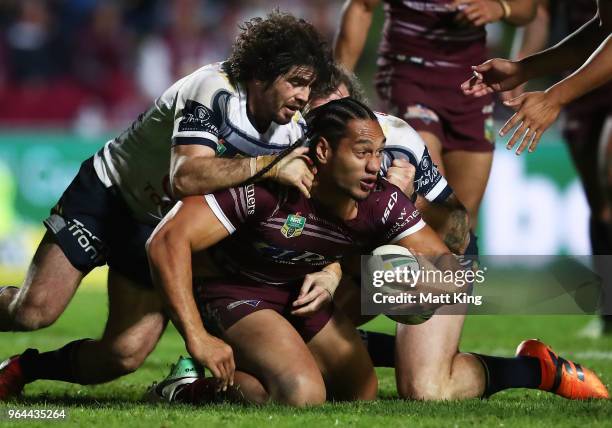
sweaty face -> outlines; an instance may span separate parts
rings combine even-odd
[[[357,200],[365,199],[375,187],[378,173],[380,169],[385,140],[383,132],[377,121],[368,119],[366,120],[353,120],[348,123],[346,135],[339,142],[331,157],[329,164],[324,167],[329,169],[331,182],[338,187],[342,192]]]
[[[341,83],[332,93],[325,97],[313,98],[308,102],[309,109],[313,109],[334,100],[344,98],[350,96],[348,89],[345,84]]]
[[[302,110],[305,106],[308,100],[310,93],[310,88],[316,77],[313,69],[306,66],[294,66],[285,74],[280,76],[268,87],[263,91],[261,99],[271,116],[271,120],[279,124],[284,124],[288,123],[296,112]]]

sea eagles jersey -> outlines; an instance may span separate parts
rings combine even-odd
[[[314,198],[308,199],[295,189],[279,186],[274,183],[251,185],[228,189],[205,195],[205,199],[215,215],[232,235],[215,246],[211,251],[219,264],[237,274],[263,283],[281,285],[303,279],[304,275],[321,270],[321,268],[346,256],[370,252],[378,246],[395,242],[422,229],[425,225],[418,210],[399,188],[381,179],[376,189],[364,200],[357,202],[357,214],[354,219],[343,221],[331,213]]]
[[[424,142],[417,132],[405,121],[397,117],[376,112],[376,116],[386,138],[386,141],[380,173],[384,176],[394,159],[406,159],[415,167],[414,188],[417,193],[430,201],[443,201],[453,192],[446,180],[432,161]]]
[[[385,21],[380,49],[380,55],[404,58],[416,64],[434,67],[449,68],[477,64],[484,61],[486,53],[486,47],[485,43],[486,33],[484,26],[463,25],[455,21],[458,12],[452,0],[384,0]]]
[[[143,114],[125,131],[118,137],[108,142],[94,158],[94,166],[99,177],[106,186],[116,186],[138,221],[154,224],[159,221],[175,202],[171,196],[169,176],[171,145],[196,144],[207,146],[215,150],[217,156],[232,157],[239,155],[251,157],[279,152],[303,135],[305,124],[300,114],[296,114],[288,124],[280,125],[273,122],[265,133],[258,132],[251,123],[247,115],[247,95],[244,87],[232,85],[221,67],[221,62],[201,68],[176,82],[157,99],[152,108]]]

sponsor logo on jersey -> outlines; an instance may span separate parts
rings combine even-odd
[[[313,265],[327,264],[331,262],[323,255],[308,251],[295,250],[284,248],[276,247],[264,242],[259,241],[253,244],[254,248],[262,255],[267,258],[272,260],[277,263],[288,264],[294,264],[297,262],[301,262]],[[336,259],[341,259],[341,255],[336,256],[332,256]]]
[[[255,212],[255,205],[256,201],[255,196],[254,184],[249,184],[251,185],[246,186],[245,190],[246,198],[247,211],[247,215],[253,215]]]
[[[419,104],[408,106],[404,115],[404,119],[408,120],[413,119],[417,119],[421,120],[427,124],[434,122],[439,122],[439,118],[436,113],[432,110],[426,107]]]
[[[183,112],[183,116],[179,122],[178,131],[181,132],[187,131],[196,132],[207,132],[217,137],[220,131],[215,123],[215,119],[216,115],[211,109],[193,100],[187,100]]]
[[[301,235],[304,228],[306,222],[306,218],[299,215],[299,213],[294,214],[290,214],[287,218],[284,224],[281,229],[281,232],[285,238],[290,238],[297,237]]]
[[[256,308],[261,302],[261,300],[256,300],[250,299],[252,300],[242,300],[236,301],[231,303],[226,306],[227,310],[231,310],[241,305],[245,304],[254,308]]]
[[[389,216],[391,211],[397,202],[398,196],[397,192],[393,192],[390,198],[383,214],[382,221],[384,225],[388,219]]]

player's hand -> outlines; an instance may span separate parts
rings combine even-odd
[[[533,152],[536,148],[542,134],[557,118],[562,108],[562,104],[552,96],[550,92],[542,91],[536,92],[528,92],[514,99],[504,102],[504,104],[516,110],[516,112],[505,124],[500,131],[500,136],[504,136],[511,130],[516,127],[511,137],[506,146],[508,150],[512,149],[519,140],[520,142],[515,154],[519,155],[528,147],[529,152]]]
[[[220,380],[219,385],[219,390],[225,390],[234,383],[235,363],[232,348],[225,342],[212,335],[208,335],[203,338],[192,343],[190,342],[187,343],[187,349],[190,355],[197,361],[211,371],[214,377]]]
[[[293,307],[298,309],[293,309],[291,314],[298,316],[309,316],[313,314],[323,307],[331,302],[336,289],[341,279],[335,274],[325,270],[306,275],[298,297],[293,303]]]
[[[414,180],[416,169],[410,162],[404,159],[394,159],[386,174],[385,178],[390,182],[401,189],[404,194],[411,199],[415,191],[414,184]]]
[[[306,155],[310,149],[306,147],[298,147],[289,154],[278,163],[275,176],[275,180],[283,184],[296,187],[308,198],[310,198],[310,192],[316,171],[311,159]]]
[[[481,26],[490,23],[500,21],[504,16],[504,10],[500,3],[496,0],[454,0],[453,5],[459,12],[455,18],[455,22],[461,25],[468,26],[466,25]]]
[[[523,69],[519,62],[497,58],[487,61],[477,66],[472,67],[474,75],[460,86],[465,95],[476,97],[480,97],[493,92],[500,92],[509,90],[514,88],[528,80]]]

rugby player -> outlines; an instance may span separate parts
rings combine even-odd
[[[296,318],[295,298],[310,291],[303,285],[303,277],[338,259],[367,252],[377,246],[388,243],[404,246],[418,253],[439,256],[451,253],[436,233],[424,223],[411,201],[393,184],[376,180],[381,164],[384,137],[376,116],[362,104],[349,98],[342,98],[328,103],[308,113],[309,132],[315,135],[312,152],[318,172],[310,201],[295,191],[259,186],[247,186],[183,200],[160,224],[149,241],[148,248],[153,277],[159,284],[170,308],[173,320],[187,341],[200,329],[208,329],[233,347],[236,358],[236,380],[248,401],[261,402],[269,399],[296,405],[317,404],[326,396],[336,399],[370,398],[374,380],[369,359],[354,330],[339,311],[327,306],[303,318]],[[520,344],[517,358],[501,358],[456,352],[451,361],[444,361],[448,349],[427,348],[427,356],[418,341],[412,349],[398,348],[398,371],[414,363],[411,353],[422,356],[418,367],[431,377],[411,398],[425,399],[487,396],[505,388],[528,387],[549,390],[570,398],[607,397],[607,389],[593,373],[577,364],[564,361],[538,340],[530,340]],[[152,391],[170,401],[197,403],[211,399],[210,381],[176,369]],[[231,270],[220,278],[199,284],[193,298],[191,254],[214,245],[222,266],[229,266]],[[427,395],[440,377],[433,372],[435,363],[439,372],[449,370],[452,382],[442,396]],[[460,269],[454,258],[442,257],[437,260],[447,268]],[[433,344],[424,335],[436,335],[432,329],[420,332],[419,339],[427,345]],[[436,334],[452,341],[454,330]],[[298,389],[298,399],[292,396],[296,382],[307,387]],[[449,328],[438,322],[440,315],[426,322]],[[420,382],[426,379],[411,372]],[[400,395],[407,397],[399,383]]]
[[[382,103],[381,110],[406,120],[421,136],[426,143],[433,160],[438,166],[459,199],[467,209],[472,231],[476,228],[479,208],[487,183],[492,163],[494,144],[493,119],[493,100],[490,96],[477,99],[464,97],[459,86],[471,72],[471,65],[486,59],[486,35],[485,24],[502,20],[513,25],[522,25],[532,19],[535,9],[534,0],[419,0],[415,1],[383,1],[385,10],[385,24],[377,63],[376,88]],[[347,0],[336,40],[334,55],[336,59],[350,70],[354,68],[362,52],[375,7],[380,4],[382,0]],[[470,241],[470,253],[477,254],[477,241],[474,236]]]
[[[414,129],[400,118],[375,111],[379,123],[386,137],[386,142],[381,167],[381,174],[394,184],[403,189],[405,194],[412,199],[426,221],[439,235],[450,250],[456,254],[463,254],[469,241],[469,223],[466,211],[432,160],[424,141]],[[363,101],[364,95],[357,78],[337,63],[332,69],[331,78],[327,85],[320,85],[312,94],[307,108],[315,108],[327,102],[348,96]],[[395,367],[395,336],[382,333],[360,330],[360,333],[375,366]],[[341,285],[333,297],[357,326],[370,319],[360,315],[360,295],[357,291],[361,280],[350,280],[348,275],[344,275]],[[405,164],[409,165],[413,173],[407,176]]]
[[[375,398],[376,379],[371,362],[358,334],[348,319],[330,305],[310,314],[298,316],[300,296],[310,292],[303,279],[345,256],[365,253],[380,245],[394,243],[421,253],[438,257],[450,253],[440,238],[422,219],[417,209],[398,187],[378,178],[382,160],[385,138],[376,115],[363,104],[350,98],[341,98],[308,112],[308,130],[313,137],[311,152],[317,171],[310,200],[292,189],[249,185],[197,197],[185,198],[165,217],[149,240],[148,251],[153,278],[167,302],[171,318],[188,344],[207,334],[214,334],[230,345],[234,352],[237,370],[234,376],[247,400],[255,403],[270,400],[293,405],[320,404],[326,397],[337,400]],[[192,293],[192,253],[208,249],[212,249],[218,264],[227,270],[220,278],[206,281],[195,288],[195,299]],[[156,388],[167,398],[193,402],[206,379],[187,385],[186,379],[172,376]],[[461,269],[453,257],[439,258],[440,267]],[[422,284],[417,290],[426,289],[453,293],[460,289],[436,289],[430,284]],[[226,366],[226,371],[233,371],[233,366]],[[475,359],[476,370],[482,368]]]
[[[24,384],[36,379],[53,379],[82,384],[101,383],[134,371],[154,348],[167,323],[160,297],[152,288],[144,245],[157,223],[179,198],[234,186],[264,171],[262,178],[295,186],[307,195],[314,176],[303,157],[307,149],[297,148],[270,169],[276,153],[287,148],[302,136],[304,123],[299,113],[306,103],[312,86],[327,75],[330,55],[324,41],[311,24],[288,15],[274,12],[264,19],[257,18],[245,23],[226,62],[204,67],[176,82],[124,132],[83,163],[79,172],[45,222],[47,231],[35,254],[22,288],[6,287],[0,292],[0,331],[35,330],[52,324],[66,307],[84,276],[97,266],[108,264],[109,317],[102,338],[77,340],[55,351],[39,353],[34,348],[6,361],[0,368],[0,400],[21,391]],[[195,355],[198,361],[230,360],[231,348],[213,343],[201,343],[202,353]]]

